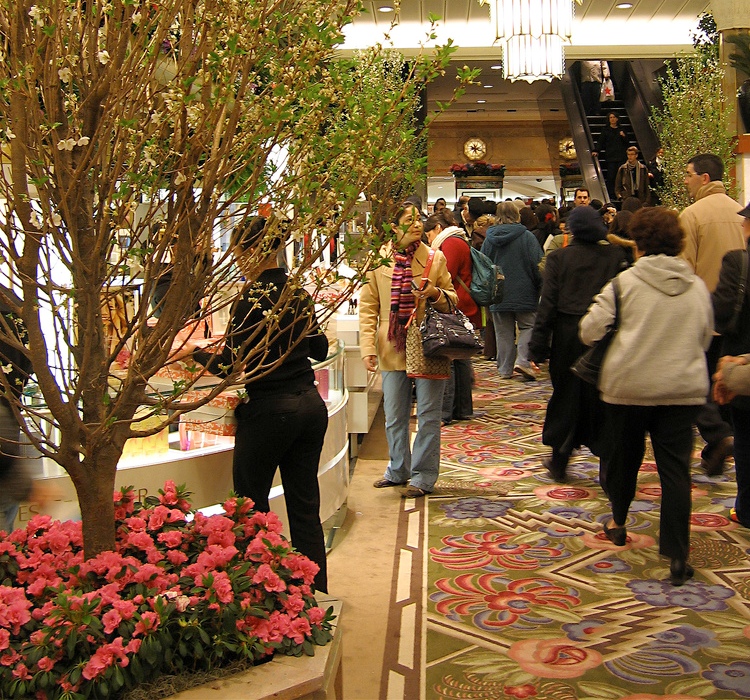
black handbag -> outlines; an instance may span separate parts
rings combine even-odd
[[[613,324],[606,333],[597,343],[586,350],[571,367],[571,371],[581,380],[596,386],[598,381],[606,353],[618,329],[620,317],[620,292],[618,279],[614,277],[612,284],[615,297],[615,315]]]
[[[422,339],[422,347],[425,358],[440,357],[452,359],[467,359],[482,351],[483,345],[478,333],[466,315],[449,303],[451,307],[450,311],[444,313],[437,311],[431,303],[426,304],[425,313],[420,328]]]

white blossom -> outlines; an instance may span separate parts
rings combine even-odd
[[[55,227],[59,227],[62,222],[62,220],[61,216],[57,213],[53,213],[50,218],[50,220],[51,224]]]
[[[58,70],[58,75],[61,81],[65,83],[69,83],[72,77],[72,73],[69,67],[66,66]]]
[[[179,185],[186,181],[186,176],[182,173],[178,173],[178,174],[175,179],[175,185]]]
[[[109,62],[110,58],[108,51],[104,50],[98,52],[98,59],[101,64],[105,65]]]
[[[37,26],[42,26],[44,22],[43,19],[43,13],[41,9],[35,5],[30,8],[29,12],[29,16],[34,20]]]
[[[6,129],[6,137],[9,141],[17,137],[16,136],[10,129]]]
[[[9,363],[1,366],[2,370],[5,374],[9,374],[13,371],[13,367],[11,363]]]
[[[35,228],[41,231],[43,223],[37,212],[32,211],[30,218],[30,224]]]
[[[72,151],[76,144],[76,139],[69,138],[67,139],[63,139],[58,142],[57,146],[58,150],[63,151]]]
[[[132,23],[136,25],[138,25],[140,22],[142,18],[142,14],[141,12],[137,12],[132,15]]]
[[[88,145],[90,141],[90,138],[86,136],[82,137],[80,137],[77,142],[77,145],[82,147]]]

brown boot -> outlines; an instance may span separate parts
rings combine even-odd
[[[733,455],[734,440],[732,436],[728,436],[712,446],[707,445],[704,449],[702,454],[701,467],[708,476],[722,476],[726,458]]]

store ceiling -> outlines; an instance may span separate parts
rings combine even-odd
[[[463,97],[453,104],[440,120],[470,119],[477,122],[500,121],[522,121],[565,118],[558,82],[513,83],[502,79],[501,71],[491,69],[499,63],[500,52],[492,45],[494,38],[489,20],[489,9],[475,0],[402,0],[396,28],[389,32],[395,14],[379,12],[378,7],[395,4],[390,0],[370,0],[364,3],[366,12],[354,21],[351,34],[352,41],[374,42],[386,32],[393,45],[406,52],[414,51],[424,39],[430,13],[441,18],[438,28],[439,42],[450,37],[458,47],[455,64],[481,68],[480,85],[471,86]],[[616,9],[621,0],[583,0],[582,5],[576,4],[573,34],[570,46],[565,48],[568,63],[581,58],[667,58],[690,47],[690,34],[697,26],[697,16],[709,9],[709,0],[630,0],[632,9]],[[428,87],[428,106],[434,109],[435,101],[448,101],[456,84],[456,65]]]

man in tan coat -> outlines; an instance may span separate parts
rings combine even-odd
[[[724,169],[722,160],[714,154],[699,154],[690,159],[686,167],[685,184],[694,203],[686,208],[680,216],[680,222],[685,232],[685,247],[682,255],[692,266],[697,274],[705,283],[710,293],[717,287],[723,257],[728,251],[746,248],[742,227],[743,218],[738,213],[742,206],[727,195],[722,181]],[[733,441],[732,428],[722,416],[718,406],[709,395],[707,404],[702,408],[696,421],[700,434],[707,443],[702,452],[701,465],[709,476],[722,474],[724,461],[733,451]],[[709,373],[714,374],[721,351],[721,337],[716,335],[706,355]]]

